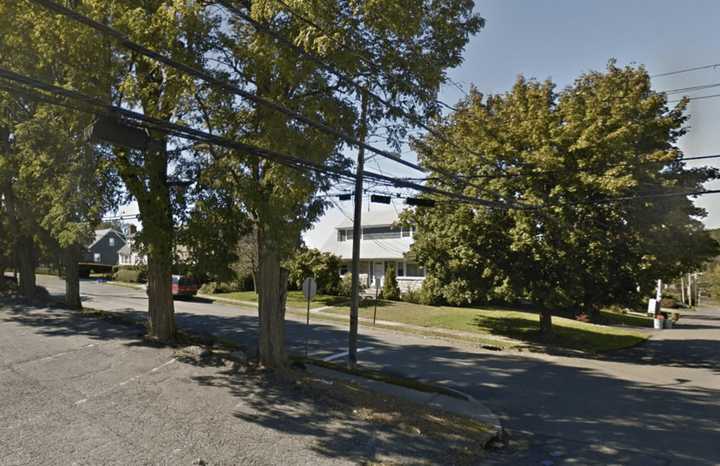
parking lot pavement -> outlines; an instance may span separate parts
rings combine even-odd
[[[248,420],[264,415],[248,397],[240,397],[223,384],[202,383],[217,378],[221,368],[195,366],[178,361],[172,349],[143,346],[138,338],[138,329],[95,319],[80,318],[62,310],[0,307],[0,465],[87,464],[157,464],[180,465],[203,464],[354,464],[352,460],[317,448],[323,439],[311,429],[303,436],[301,424],[293,431],[274,428]]]

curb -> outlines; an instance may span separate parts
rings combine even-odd
[[[456,398],[443,394],[423,392],[409,388],[391,384],[316,366],[311,363],[306,363],[307,370],[314,375],[329,379],[335,379],[353,383],[371,391],[391,396],[418,404],[427,405],[454,415],[472,419],[489,427],[488,435],[483,444],[483,448],[496,439],[502,438],[503,434],[502,424],[498,416],[482,403],[464,392],[454,389],[442,388],[458,394],[462,399]]]

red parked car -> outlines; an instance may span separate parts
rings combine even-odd
[[[191,277],[183,275],[172,275],[172,293],[174,297],[191,297],[197,294],[199,287],[198,283]]]

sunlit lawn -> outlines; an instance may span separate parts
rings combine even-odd
[[[542,342],[538,330],[538,313],[531,311],[497,308],[462,308],[446,306],[428,306],[403,302],[379,301],[376,319],[408,324],[425,328],[429,330],[438,328],[508,337],[529,343]],[[557,346],[594,352],[600,352],[632,346],[645,340],[647,336],[628,327],[651,327],[651,321],[645,317],[602,311],[600,321],[607,325],[590,324],[567,318],[553,316],[553,322],[555,337],[547,343]],[[349,314],[348,298],[318,294],[311,302],[311,308],[330,306],[338,306],[325,311],[342,316]],[[215,296],[243,301],[256,302],[257,296],[254,291],[216,294]],[[305,308],[306,302],[301,291],[289,291],[288,296],[288,306],[292,308]],[[374,310],[373,300],[364,300],[360,310],[360,317],[372,319]]]
[[[346,304],[349,298],[327,295],[316,295],[311,302],[311,309],[314,308],[329,306],[338,306]],[[233,299],[241,301],[257,302],[257,294],[253,291],[246,291],[244,292],[221,293],[213,295],[214,296],[229,299]],[[303,291],[289,291],[287,301],[288,306],[296,308],[306,308],[307,302],[303,295]]]
[[[377,319],[404,323],[427,328],[439,328],[504,336],[528,342],[541,342],[538,330],[538,313],[530,311],[502,309],[462,308],[443,306],[426,306],[408,303],[382,301],[378,307]],[[555,336],[549,343],[553,345],[594,352],[600,352],[632,346],[647,339],[646,335],[631,329],[585,323],[572,319],[554,316],[553,321]],[[650,320],[637,317],[603,312],[603,318],[610,322],[650,327]],[[361,317],[372,318],[373,305],[362,307],[360,313]],[[339,308],[329,311],[343,316],[348,313],[347,308]]]

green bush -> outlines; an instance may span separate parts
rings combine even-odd
[[[340,283],[338,287],[338,296],[351,297],[352,292],[351,294],[352,275],[349,273],[347,273],[341,277]],[[366,287],[361,283],[359,287],[359,292],[364,291]]]
[[[254,283],[252,275],[248,275],[238,278],[240,279],[229,282],[221,282],[211,281],[203,284],[198,293],[205,294],[211,294],[228,293],[242,291],[254,291]]]
[[[316,249],[300,249],[296,253],[285,265],[289,273],[289,289],[296,290],[302,289],[302,285],[305,279],[313,276],[316,280],[318,288],[318,294],[339,295],[341,284],[340,272],[341,262],[341,258],[329,252],[321,252]]]
[[[113,280],[121,282],[134,283],[143,283],[147,281],[147,272],[143,266],[123,266],[118,268],[116,272],[113,275]]]
[[[418,304],[422,304],[423,297],[422,292],[420,288],[410,288],[405,292],[401,294],[401,300],[409,303]]]
[[[397,280],[396,275],[395,267],[391,265],[386,269],[382,293],[383,299],[390,300],[400,300],[400,291]]]

